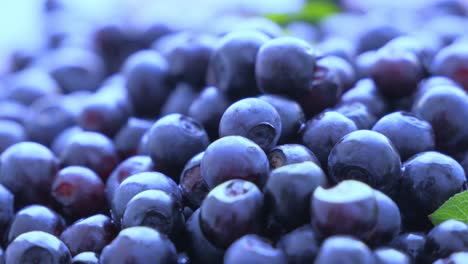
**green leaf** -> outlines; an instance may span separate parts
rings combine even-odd
[[[448,200],[443,204],[435,211],[429,217],[433,224],[436,225],[447,220],[452,219],[458,220],[463,222],[468,223],[468,191],[464,191],[455,195]]]
[[[339,7],[335,4],[329,1],[325,1],[314,1],[306,3],[303,7],[301,11],[294,13],[267,14],[265,17],[275,22],[283,25],[289,23],[296,21],[301,21],[313,23],[317,22],[325,17],[326,17],[339,11]]]

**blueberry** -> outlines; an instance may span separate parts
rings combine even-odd
[[[147,25],[146,26],[142,32],[140,37],[145,47],[150,47],[152,43],[165,36],[173,33],[177,30],[176,29],[166,23],[157,22],[155,23],[151,23]]]
[[[215,49],[216,45],[216,38],[208,35],[199,34],[197,35],[188,33],[171,45],[165,54],[169,64],[169,71],[171,75],[179,81],[186,82],[196,87],[203,87],[207,73],[207,71],[211,56]]]
[[[63,130],[76,124],[76,115],[68,105],[67,107],[67,102],[64,97],[52,96],[44,97],[35,101],[30,107],[30,112],[25,118],[25,122],[24,126],[29,138],[34,141],[45,145],[50,146],[54,140]]]
[[[52,197],[58,202],[64,215],[75,218],[85,217],[103,211],[106,207],[106,199],[104,191],[104,184],[100,177],[94,172],[86,167],[76,166],[70,166],[64,168],[58,172],[52,184],[51,193]]]
[[[63,98],[63,104],[74,116],[78,117],[82,111],[85,105],[83,102],[85,102],[92,97],[92,95],[96,93],[90,91],[80,90],[81,91],[77,91],[63,95],[62,100]],[[119,94],[122,95],[122,91],[119,91]]]
[[[193,209],[192,209],[189,207],[185,206],[183,209],[182,213],[184,217],[184,219],[189,219],[192,215],[194,213]]]
[[[402,36],[398,37],[391,40],[382,48],[387,49],[392,49],[410,52],[417,56],[418,60],[420,61],[424,68],[424,72],[427,73],[429,67],[436,52],[436,48],[432,45],[427,42],[423,41],[422,37],[418,37],[415,35],[411,36],[407,35]]]
[[[178,113],[183,115],[187,115],[189,110],[190,106],[197,96],[198,92],[192,86],[185,83],[179,83],[171,93],[162,107],[161,112],[161,117],[169,114]]]
[[[334,111],[340,113],[353,121],[358,129],[371,129],[377,120],[376,116],[370,111],[366,105],[360,102],[353,102],[348,104],[343,104],[335,108],[334,107]]]
[[[411,260],[408,255],[398,250],[390,248],[380,248],[373,251],[376,258],[376,264],[408,264],[412,263]]]
[[[84,252],[82,253],[78,254],[72,258],[72,264],[99,264],[99,257],[96,253],[92,252]]]
[[[372,50],[376,50],[382,47],[391,40],[401,35],[401,31],[395,27],[390,25],[373,25],[366,30],[358,37],[356,45],[357,53],[361,53]]]
[[[158,172],[141,172],[133,175],[125,179],[116,190],[112,202],[112,217],[116,224],[120,224],[125,211],[125,209],[129,201],[139,193],[146,190],[161,190],[173,196],[178,203],[182,203],[182,196],[180,191],[175,182],[167,176]]]
[[[200,225],[203,232],[209,240],[216,246],[223,248],[227,248],[234,241],[244,235],[252,233],[258,233],[261,231],[263,206],[263,195],[256,185],[248,181],[237,179],[224,182],[210,191],[200,207]]]
[[[122,219],[122,228],[126,228],[134,226],[145,226],[153,228],[164,234],[168,235],[174,241],[179,238],[182,233],[184,224],[184,220],[180,203],[176,198],[165,192],[160,190],[148,190],[140,192],[136,195],[127,203]]]
[[[18,205],[24,205],[34,203],[44,203],[48,202],[50,198],[49,194],[52,183],[58,168],[58,161],[55,155],[47,148],[37,143],[31,142],[21,142],[11,146],[2,153],[0,157],[1,166],[0,167],[0,183],[9,189],[15,196],[15,203]]]
[[[339,4],[343,11],[313,22],[275,21],[262,17],[228,17],[216,19],[194,31],[189,24],[172,27],[164,22],[140,21],[136,24],[115,21],[75,27],[69,8],[55,0],[45,0],[41,7],[48,29],[44,36],[44,49],[34,48],[36,40],[28,37],[26,46],[13,48],[5,62],[5,72],[0,81],[0,263],[4,263],[1,248],[18,247],[14,238],[37,230],[57,236],[69,225],[61,237],[64,243],[54,250],[68,246],[68,258],[56,262],[49,235],[23,257],[6,263],[223,263],[425,263],[464,262],[464,240],[452,234],[467,223],[439,225],[433,231],[429,216],[448,199],[467,189],[468,155],[468,110],[465,15],[458,0],[443,0],[415,6],[412,14],[349,1]]]
[[[467,181],[464,170],[459,163],[452,158],[438,152],[429,151],[418,154],[407,161],[403,165],[403,175],[402,173],[399,195],[397,201],[399,206],[403,213],[406,226],[415,229],[426,228],[430,225],[427,216],[433,212],[447,200],[454,195],[462,191]]]
[[[313,69],[313,78],[309,81],[309,85],[308,89],[305,93],[298,97],[298,101],[301,105],[307,117],[309,118],[321,112],[327,108],[335,106],[338,102],[344,90],[345,85],[340,78],[339,71],[339,66],[335,65],[334,59],[330,59],[330,56],[326,56],[317,59]]]
[[[3,119],[14,121],[18,123],[23,125],[25,124],[25,120],[28,115],[30,111],[30,109],[22,104],[18,102],[11,100],[7,100],[5,99],[0,101],[0,118]]]
[[[114,225],[109,217],[101,214],[97,214],[77,221],[64,230],[60,237],[60,238],[67,246],[73,256],[85,252],[92,252],[97,254],[101,253],[102,249],[113,240],[117,233]]]
[[[336,186],[329,189],[325,189],[320,186],[316,188],[311,197],[310,210],[310,216],[313,224],[323,236],[327,236],[344,234],[345,235],[352,235],[358,238],[366,238],[377,223],[378,213],[378,206],[373,189],[363,183],[353,180],[346,180],[337,184]],[[344,222],[340,221],[339,219],[348,219]]]
[[[162,36],[156,40],[151,43],[151,49],[161,53],[162,55],[166,55],[177,46],[184,45],[189,39],[193,37],[194,39],[197,35],[193,32],[184,30],[178,31],[180,30],[175,30],[177,31],[169,32],[169,33]],[[172,77],[171,75],[171,79],[175,79]],[[168,61],[168,65],[169,67],[169,63]]]
[[[328,157],[332,149],[341,138],[350,133],[357,130],[355,123],[350,119],[339,113],[334,111],[327,111],[308,121],[302,131],[302,142],[307,147],[316,155],[321,164],[322,168],[327,168]]]
[[[51,54],[48,60],[52,64],[49,66],[51,76],[52,76],[61,88],[61,89],[67,93],[83,90],[95,91],[104,77],[105,72],[104,65],[100,57],[95,53],[83,48],[69,47],[65,47],[56,50]]]
[[[263,150],[268,150],[275,146],[277,143],[281,134],[282,128],[281,120],[280,116],[274,107],[265,101],[255,98],[247,98],[236,102],[227,108],[227,109],[222,116],[219,126],[219,136],[222,137],[235,135],[242,136],[251,140],[260,146]]]
[[[12,193],[6,188],[2,185],[0,185],[0,240],[0,245],[4,241],[5,235],[14,216],[14,197]]]
[[[41,231],[57,236],[62,232],[65,227],[65,223],[62,217],[54,211],[44,206],[38,205],[32,205],[25,207],[17,212],[10,226],[8,234],[8,239],[9,243],[22,234],[32,231]]]
[[[92,40],[95,44],[96,50],[103,59],[105,64],[107,73],[113,73],[119,70],[127,57],[136,50],[135,44],[130,35],[128,31],[121,26],[112,24],[105,24],[95,29],[92,33]]]
[[[200,209],[197,209],[187,221],[185,226],[186,232],[185,236],[187,240],[187,252],[189,256],[191,261],[195,263],[222,263],[223,256],[225,251],[217,247],[211,242],[208,240],[201,229],[200,222]]]
[[[255,68],[255,73],[258,86],[261,91],[265,93],[285,95],[295,98],[303,95],[309,90],[311,81],[314,77],[315,62],[316,62],[314,51],[308,43],[302,40],[290,37],[280,37],[266,42],[260,49],[258,53]]]
[[[28,68],[24,70],[19,72],[12,76],[12,87],[7,94],[7,98],[21,103],[25,105],[30,105],[36,100],[45,96],[53,94],[57,94],[61,91],[54,79],[46,72],[42,69],[38,68]]]
[[[26,69],[31,66],[36,59],[35,55],[30,52],[23,50],[16,50],[18,51],[13,51],[13,52],[10,56],[8,66],[8,70],[13,73],[19,72]]]
[[[65,263],[71,263],[71,255],[65,244],[56,237],[50,234],[40,231],[31,231],[18,236],[7,248],[5,254],[5,263]]]
[[[27,139],[27,135],[25,130],[23,126],[14,121],[9,120],[5,119],[0,119],[0,154],[4,151],[9,147],[17,143],[28,140]]]
[[[231,245],[227,250],[224,257],[224,264],[231,264],[238,263],[255,264],[257,263],[262,264],[284,264],[288,263],[287,258],[285,254],[282,250],[274,248],[269,241],[257,235],[250,234],[244,236],[240,238]]]
[[[440,86],[445,86],[446,88],[450,88],[463,89],[455,83],[452,79],[446,77],[440,76],[432,76],[425,79],[424,79],[419,83],[418,88],[413,96],[415,101],[419,100],[419,98],[427,92],[431,90],[432,88]]]
[[[453,44],[444,48],[437,53],[430,67],[431,71],[434,75],[439,75],[448,77],[452,79],[458,83],[463,87],[465,91],[468,91],[468,50],[465,45],[461,44]]]
[[[336,264],[343,263],[356,264],[354,263],[364,264],[368,263],[371,264],[375,263],[374,257],[371,251],[365,244],[358,240],[352,237],[346,236],[333,236],[326,239],[322,244],[314,263],[319,264]]]
[[[357,102],[362,104],[366,106],[370,113],[371,113],[375,116],[379,117],[383,115],[387,112],[389,106],[385,99],[381,94],[373,81],[369,78],[365,78],[360,80],[349,90],[342,95],[340,102],[341,105],[351,104]]]
[[[123,67],[123,72],[126,79],[126,86],[128,93],[128,97],[134,108],[136,115],[142,117],[154,117],[158,114],[170,91],[169,86],[169,67],[167,62],[157,51],[144,50],[133,54],[128,58]]]
[[[281,121],[281,134],[279,140],[280,143],[290,143],[298,139],[299,132],[305,121],[305,116],[300,105],[295,101],[282,96],[274,95],[263,95],[258,97],[258,98],[267,102],[273,106],[278,113],[280,117]]]
[[[388,245],[399,250],[409,255],[413,263],[428,263],[427,256],[425,249],[426,243],[426,237],[424,234],[416,233],[403,233],[392,240]]]
[[[187,254],[184,252],[180,253],[178,253],[177,258],[177,263],[180,264],[187,264],[191,263],[191,261]]]
[[[169,239],[164,235],[153,229],[146,227],[131,227],[121,231],[113,241],[103,249],[100,259],[100,264],[113,264],[136,263],[150,263],[173,264],[177,263],[177,256],[175,247]]]
[[[269,171],[269,164],[267,156],[260,147],[253,142],[245,138],[238,136],[228,136],[219,139],[210,144],[206,150],[200,165],[201,174],[210,189],[225,181],[232,179],[241,179],[248,180],[253,182],[262,188],[267,179]]]
[[[468,146],[468,126],[465,121],[464,117],[468,115],[468,95],[464,92],[458,89],[452,89],[445,86],[438,86],[431,89],[425,93],[414,103],[412,111],[414,113],[431,124],[435,134],[436,146],[438,150],[451,153],[464,149]]]
[[[188,116],[192,117],[203,125],[211,139],[215,139],[218,138],[219,123],[224,112],[229,107],[230,101],[226,97],[224,93],[215,87],[211,86],[202,90],[197,97],[192,102],[188,110]]]
[[[373,126],[372,130],[381,133],[391,140],[395,147],[398,151],[402,160],[406,160],[416,154],[426,151],[433,150],[435,147],[434,133],[430,124],[427,122],[410,113],[401,111],[388,114],[383,117]]]
[[[283,250],[287,257],[289,263],[293,264],[306,263],[313,263],[319,250],[319,243],[315,232],[311,226],[306,225],[298,228],[286,234],[278,241],[277,246]]]
[[[327,179],[325,174],[318,165],[311,162],[304,162],[295,164],[288,165],[272,170],[264,188],[265,200],[265,206],[271,216],[275,218],[288,231],[298,227],[310,221],[310,217],[308,213],[310,206],[310,198],[315,189],[320,186],[327,186]]]
[[[377,204],[377,221],[370,234],[366,240],[369,245],[384,245],[394,239],[400,232],[402,228],[402,221],[399,207],[397,205],[391,198],[379,191],[374,190],[374,194]]]
[[[465,176],[468,175],[468,151],[463,154],[462,153],[462,157],[460,161],[460,165],[463,167],[465,172]]]
[[[167,174],[177,180],[184,166],[189,159],[200,152],[205,150],[209,143],[209,139],[203,127],[198,122],[191,118],[180,114],[171,114],[157,120],[153,125],[148,132],[146,147],[154,163],[155,169]]]
[[[214,85],[222,91],[230,98],[234,100],[259,94],[255,77],[256,63],[257,55],[261,46],[269,40],[268,36],[258,31],[250,30],[235,31],[228,34],[221,39],[212,54],[209,65],[209,71],[212,75],[214,80]]]
[[[142,172],[147,172],[153,170],[153,162],[149,156],[138,155],[129,158],[123,161],[114,169],[109,177],[106,182],[105,192],[106,194],[107,200],[110,204],[112,202],[115,191],[119,187],[120,183],[130,176]]]
[[[335,55],[334,56],[332,52],[327,54],[322,58],[317,61],[317,65],[323,64],[329,66],[335,72],[338,77],[338,79],[342,86],[343,92],[349,90],[354,84],[357,80],[355,69],[353,67],[346,59],[339,56]],[[319,75],[315,77],[320,77]]]
[[[443,15],[447,14],[452,15],[465,16],[467,13],[467,11],[463,5],[462,2],[456,0],[454,1],[449,0],[447,1],[436,1],[428,6],[431,10],[430,11],[434,12],[437,14]]]
[[[112,90],[107,91],[101,91],[94,94],[85,102],[77,121],[78,125],[87,131],[92,131],[101,133],[109,137],[114,137],[119,130],[126,124],[131,112],[128,100],[123,96]]]
[[[417,56],[411,52],[400,50],[383,48],[376,53],[374,62],[370,69],[370,75],[376,84],[381,93],[388,98],[399,98],[410,95],[416,90],[418,82],[424,77],[424,70]]]
[[[334,147],[331,151],[328,160],[328,170],[330,179],[334,184],[346,179],[353,179],[362,181],[392,197],[395,195],[398,189],[398,185],[401,175],[401,163],[399,155],[396,149],[389,139],[383,135],[374,131],[364,130],[358,130],[343,137]]]
[[[119,131],[114,138],[114,143],[117,150],[121,158],[128,158],[137,154],[140,141],[144,134],[148,131],[152,124],[150,121],[138,118],[132,117],[127,120],[127,122]]]
[[[306,147],[302,145],[298,144],[286,144],[277,146],[269,151],[267,155],[269,160],[270,165],[270,169],[275,169],[284,166],[292,164],[300,163],[308,161],[312,162],[320,166],[320,163],[315,154]]]
[[[209,191],[208,187],[204,179],[201,174],[200,165],[203,158],[204,152],[203,152],[196,155],[189,160],[185,166],[181,174],[180,179],[179,187],[186,201],[190,207],[195,209],[199,207]]]
[[[343,37],[337,36],[328,36],[317,44],[317,48],[322,55],[329,56],[335,56],[342,59],[346,62],[353,62],[355,55],[355,50],[354,43],[350,40]],[[352,67],[349,71],[354,72]],[[347,68],[349,66],[344,66]]]
[[[443,258],[448,257],[453,253],[457,252],[468,251],[468,226],[464,223],[457,220],[448,220],[436,226],[427,234],[426,251],[430,254],[429,258],[433,261],[439,258]]]
[[[98,94],[103,93],[109,92],[108,96],[116,96],[112,98],[115,99],[122,99],[128,95],[127,90],[125,84],[125,76],[123,73],[119,72],[111,75],[108,75],[101,83],[98,89],[95,93],[92,92],[88,95],[90,96]]]
[[[434,262],[434,264],[446,264],[450,263],[451,264],[462,264],[467,262],[468,260],[468,252],[458,252],[452,254],[448,257],[443,259],[440,259]]]
[[[3,80],[3,82],[1,82],[0,87],[0,99],[3,103],[3,101],[8,101],[15,102],[15,100],[6,100],[7,94],[9,92],[10,88],[6,88],[6,84]]]
[[[87,167],[97,173],[103,180],[107,179],[114,168],[118,165],[119,159],[117,152],[113,143],[109,138],[98,132],[89,132],[87,131],[74,134],[67,141],[59,156],[62,167],[75,165]]]
[[[376,55],[377,51],[372,50],[361,53],[357,56],[356,57],[354,62],[357,74],[358,77],[363,78],[369,78],[370,76],[370,71],[376,57]]]
[[[50,147],[54,154],[59,155],[62,151],[74,134],[78,134],[84,131],[83,129],[78,126],[72,126],[70,127],[65,129],[57,135],[53,141],[52,142],[51,147]]]

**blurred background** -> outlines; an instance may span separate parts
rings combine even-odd
[[[18,50],[33,51],[39,49],[45,44],[43,36],[50,30],[62,30],[66,31],[79,29],[85,30],[93,24],[120,23],[130,26],[138,26],[150,21],[168,23],[176,27],[193,28],[201,27],[216,17],[232,14],[251,14],[273,12],[293,12],[299,10],[302,6],[305,0],[258,0],[254,1],[246,0],[121,0],[61,0],[57,1],[19,0],[12,1],[8,0],[0,0],[2,7],[0,11],[0,19],[2,26],[0,33],[0,57],[2,62],[14,49]],[[60,5],[61,12],[54,12],[58,14],[43,13],[44,2],[49,2],[49,5]],[[73,28],[65,28],[69,23],[73,24]]]
[[[336,0],[332,1],[316,0],[309,1],[305,0],[201,0],[74,0],[17,0],[13,1],[1,0],[2,6],[0,13],[1,28],[0,33],[0,73],[6,72],[11,65],[11,56],[32,54],[37,53],[49,44],[50,38],[44,36],[65,36],[69,40],[77,36],[83,37],[92,34],[94,28],[104,25],[114,24],[129,30],[140,31],[158,22],[162,22],[174,28],[181,29],[202,29],[206,32],[216,31],[227,23],[236,23],[234,17],[266,16],[284,24],[292,17],[296,20],[309,19],[316,21],[341,11],[348,11],[358,14],[365,14],[372,10],[371,16],[375,17],[377,23],[384,21],[410,26],[417,26],[416,23],[408,23],[408,18],[414,19],[415,16],[404,14],[411,14],[423,5],[428,6],[430,2],[456,2],[460,5],[468,6],[468,0]],[[400,14],[381,14],[396,9],[400,10]],[[347,31],[345,23],[338,26]],[[83,41],[74,38],[73,43]],[[352,28],[353,33],[358,29]]]

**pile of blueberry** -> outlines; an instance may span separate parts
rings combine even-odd
[[[11,58],[11,71],[0,80],[0,246],[0,263],[15,264],[97,264],[138,264],[295,263],[340,264],[468,263],[468,225],[454,219],[434,226],[428,216],[454,195],[466,190],[468,162],[468,12],[458,1],[439,1],[390,23],[377,23],[389,14],[378,9],[365,14],[341,13],[325,19],[317,25],[295,22],[286,26],[286,31],[272,21],[260,18],[244,19],[203,32],[178,29],[162,24],[150,25],[142,31],[118,25],[97,25],[90,34],[76,30],[75,34],[51,30],[47,36],[48,46],[38,54],[17,53]],[[62,9],[49,1],[45,13],[56,14]]]

